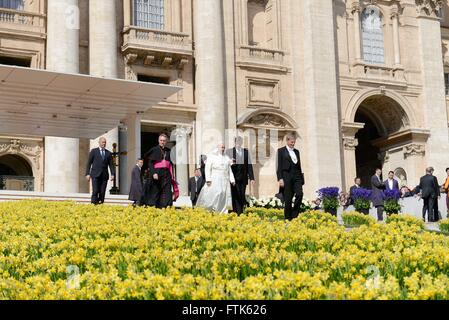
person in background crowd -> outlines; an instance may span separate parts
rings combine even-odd
[[[192,204],[192,206],[195,206],[198,198],[198,196],[205,183],[204,177],[202,177],[200,168],[196,168],[198,169],[195,169],[194,177],[189,178],[188,190]]]
[[[141,169],[143,165],[143,158],[138,158],[136,164],[133,169],[131,175],[131,183],[129,195],[129,200],[133,201],[133,206],[141,206],[143,203],[143,189],[142,178]]]
[[[422,211],[423,221],[425,221],[426,211],[428,214],[428,222],[434,222],[439,220],[438,211],[435,212],[435,203],[440,195],[440,191],[437,179],[433,174],[434,170],[433,167],[427,167],[426,170],[426,174],[420,180],[419,188],[421,191],[421,197],[423,200],[423,207]]]
[[[400,190],[401,196],[401,198],[413,197],[414,195],[414,194],[407,186],[403,186],[403,188],[402,186]]]
[[[357,177],[354,180],[354,185],[350,187],[349,198],[349,205],[353,205],[354,204],[353,193],[354,190],[360,188],[361,186],[361,178]]]
[[[313,203],[314,205],[313,210],[319,210],[323,209],[321,207],[321,200],[322,199],[318,198],[314,200]]]
[[[446,204],[447,214],[447,218],[449,218],[449,167],[445,169],[447,176],[444,184],[443,185],[443,190],[446,194]]]
[[[384,200],[383,191],[386,187],[384,182],[382,182],[381,178],[381,174],[382,172],[380,168],[377,168],[374,175],[371,178],[371,185],[372,189],[371,200],[373,204],[373,205],[377,210],[378,221],[383,221]]]
[[[397,180],[395,179],[394,178],[394,173],[393,171],[389,171],[388,175],[388,179],[384,182],[386,190],[398,190],[399,192],[399,184]]]
[[[341,206],[342,206],[344,210],[349,206],[351,201],[350,198],[349,194],[344,192],[341,192],[339,198],[339,202]]]

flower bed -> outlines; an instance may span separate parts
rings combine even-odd
[[[212,214],[200,209],[164,210],[126,207],[79,205],[72,203],[28,202],[0,203],[0,299],[449,299],[449,237],[423,231],[411,220],[391,217],[388,224],[364,225],[347,232],[344,227],[337,224],[335,217],[321,212],[308,212],[291,221],[271,221],[258,216]]]
[[[342,217],[343,221],[346,227],[356,227],[362,225],[368,225],[368,226],[373,224],[377,221],[370,216],[357,212],[343,212]]]
[[[441,220],[439,223],[440,231],[446,234],[449,234],[449,219],[445,219],[447,220]]]
[[[415,227],[423,231],[425,227],[425,223],[421,220],[415,217],[408,215],[403,214],[405,215],[392,215],[387,217],[386,222],[387,224],[391,223],[392,224],[399,224],[403,225],[405,224],[412,227]]]

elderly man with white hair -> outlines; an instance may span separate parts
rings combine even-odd
[[[232,159],[225,154],[225,145],[221,142],[215,151],[207,155],[207,159],[205,165],[205,176],[206,184],[202,189],[198,197],[197,204],[196,202],[197,207],[202,207],[212,211],[223,213],[227,213],[232,207],[231,184],[234,185],[235,181],[233,173],[231,169]]]

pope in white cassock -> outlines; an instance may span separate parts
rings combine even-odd
[[[196,206],[205,208],[209,210],[223,213],[227,213],[229,209],[232,209],[231,184],[235,184],[235,180],[231,169],[232,161],[225,153],[225,146],[222,142],[215,151],[207,155],[207,159],[205,165],[205,176],[206,184],[202,189],[198,197]]]

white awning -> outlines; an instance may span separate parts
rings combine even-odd
[[[146,111],[153,106],[182,89],[181,87],[161,84],[157,84],[117,79],[101,78],[87,75],[62,73],[12,66],[0,65],[0,134],[12,134],[82,138],[95,138],[116,127],[129,116]]]

